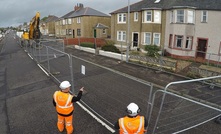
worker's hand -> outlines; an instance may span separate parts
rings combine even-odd
[[[79,90],[83,92],[84,88],[85,87],[83,87]]]

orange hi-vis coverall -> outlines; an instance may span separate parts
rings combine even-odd
[[[144,116],[139,116],[139,115],[133,118],[131,118],[127,116],[124,117],[119,119],[118,121],[120,129],[119,132],[121,134],[144,134],[145,130],[144,125],[145,121],[144,120]]]
[[[60,132],[62,132],[64,129],[64,122],[65,120],[66,131],[67,129],[67,134],[72,134],[74,129],[72,121],[73,119],[73,115],[74,107],[73,102],[79,101],[80,100],[82,95],[82,91],[79,91],[77,97],[70,94],[71,93],[67,93],[60,91],[56,91],[53,96],[53,103],[55,107],[56,105],[56,110],[58,114],[58,117],[57,126]]]

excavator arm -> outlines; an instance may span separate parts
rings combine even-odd
[[[40,14],[38,11],[35,16],[34,16],[30,22],[29,27],[29,39],[35,39],[33,40],[37,39],[40,39],[40,34],[41,36],[40,31],[39,25],[40,21]]]

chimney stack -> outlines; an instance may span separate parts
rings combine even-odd
[[[80,10],[80,9],[84,7],[82,3],[78,3],[78,4],[74,6],[74,11]]]

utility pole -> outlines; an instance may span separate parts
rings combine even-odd
[[[126,58],[126,62],[128,62],[129,53],[129,49],[130,45],[129,39],[130,35],[129,37],[130,29],[130,0],[128,0],[128,14],[127,21],[128,25],[127,36],[127,49]]]

